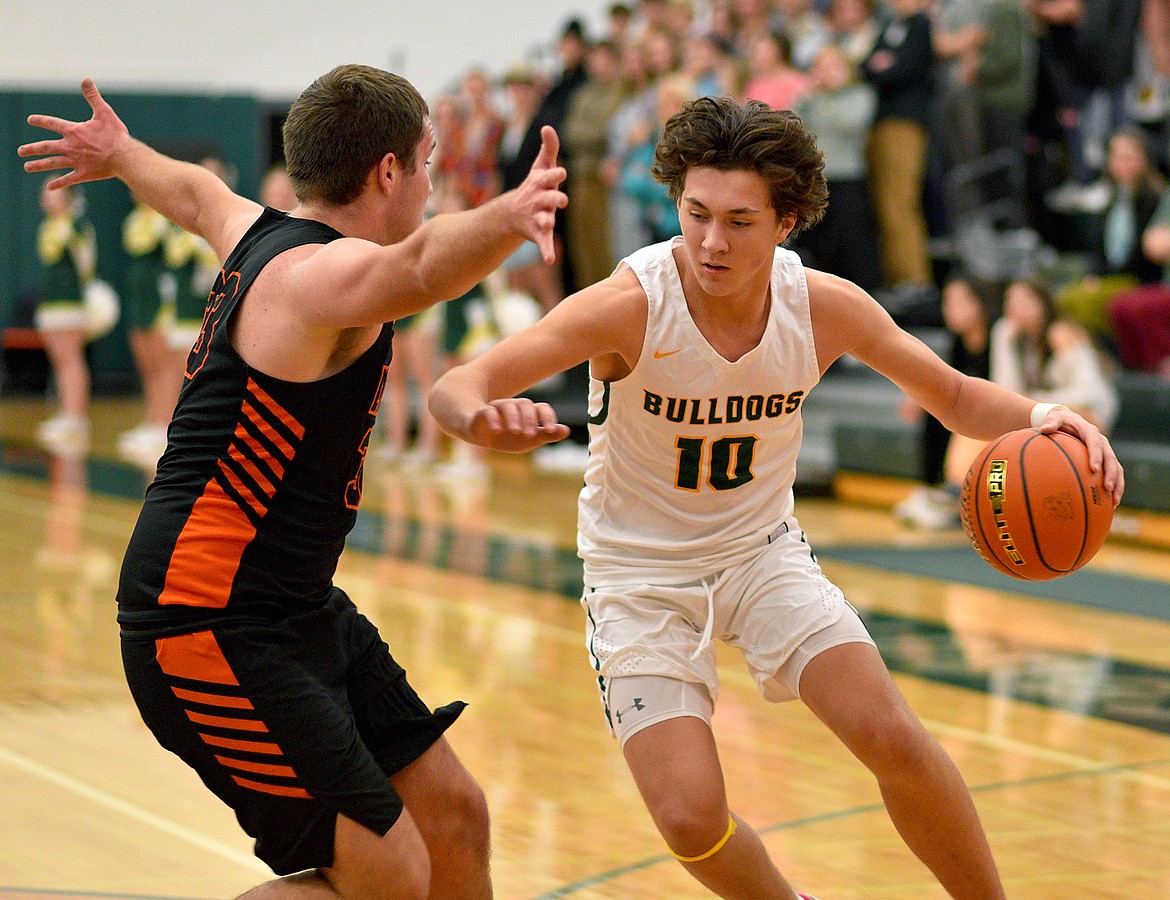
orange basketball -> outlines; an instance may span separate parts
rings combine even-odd
[[[1011,432],[990,443],[973,462],[962,487],[961,517],[964,530],[977,552],[994,568],[1016,578],[1036,581],[1053,579],[1076,571],[1093,557],[1107,538],[1113,515],[1112,495],[1102,487],[1099,473],[1090,473],[1087,447],[1075,437],[1063,432],[1047,434],[1031,428]]]

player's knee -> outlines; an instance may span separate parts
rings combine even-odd
[[[861,760],[878,776],[916,773],[932,760],[937,752],[937,744],[914,715],[907,710],[894,714],[869,716],[857,724],[855,751]]]
[[[652,812],[663,839],[677,857],[696,857],[707,853],[724,835],[728,827],[728,812],[725,800],[722,796],[705,798],[681,794],[667,800],[661,800]]]
[[[469,777],[454,785],[445,801],[436,839],[444,846],[432,848],[432,853],[449,858],[453,855],[486,859],[489,853],[490,841],[490,819],[486,798],[482,790],[474,780]]]

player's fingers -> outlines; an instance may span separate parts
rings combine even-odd
[[[46,186],[49,190],[56,190],[72,186],[83,182],[84,180],[74,171],[58,177],[47,183]]]
[[[555,189],[567,178],[567,170],[562,166],[555,166],[542,170],[539,176],[539,182],[541,186],[547,189]],[[565,198],[567,201],[567,194]]]
[[[539,248],[543,259],[546,264],[551,265],[556,262],[556,256],[554,236],[554,217],[552,213],[538,214],[535,220],[536,227],[534,233],[529,235]]]
[[[503,423],[498,409],[491,405],[489,405],[483,409],[479,415],[482,421],[488,428],[491,432],[499,432],[503,430]]]
[[[556,413],[552,406],[546,402],[540,402],[534,405],[534,411],[537,423],[540,428],[549,428],[557,424],[557,418]]]
[[[1094,445],[1090,445],[1090,469],[1095,471],[1099,468],[1105,488],[1113,493],[1115,505],[1119,502],[1120,498],[1119,486],[1123,490],[1124,476],[1119,462],[1107,439],[1104,435],[1100,435]]]
[[[94,81],[90,78],[84,78],[81,84],[81,90],[84,97],[95,113],[100,111],[105,108],[108,108],[108,105],[100,93]]]
[[[559,149],[559,137],[553,126],[546,125],[541,128],[541,147],[531,169],[550,169],[555,167]]]
[[[501,419],[503,429],[511,435],[523,431],[523,416],[518,403],[514,401],[501,401],[492,405]]]
[[[543,233],[536,242],[540,250],[543,262],[547,265],[554,265],[556,262],[555,242],[551,231]]]
[[[528,435],[535,433],[535,417],[530,404],[526,404],[522,401],[518,401],[508,406],[508,420],[512,433]]]
[[[1114,461],[1112,468],[1116,470],[1112,477],[1113,481],[1112,493],[1115,509],[1120,503],[1124,494],[1125,484],[1124,471],[1119,462]]]
[[[70,127],[78,123],[76,123],[57,117],[38,114],[33,114],[27,117],[28,124],[35,127],[62,133]]]
[[[21,157],[34,156],[43,156],[52,154],[57,152],[60,144],[60,139],[52,139],[33,142],[21,145],[17,149],[17,155]]]
[[[65,157],[61,156],[54,156],[30,160],[28,160],[22,165],[25,171],[31,173],[38,173],[58,169],[72,167],[72,162]]]

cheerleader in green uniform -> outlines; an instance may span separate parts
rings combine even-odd
[[[167,339],[173,365],[181,387],[189,353],[200,333],[209,294],[220,269],[220,262],[211,246],[203,238],[173,226],[166,236],[164,256],[167,268],[174,280],[174,316],[168,328]],[[208,157],[198,164],[213,172],[230,186],[232,179],[224,163],[213,157]]]
[[[166,448],[167,427],[177,398],[181,375],[176,369],[167,340],[167,325],[174,316],[174,281],[168,276],[165,259],[166,240],[173,227],[167,219],[135,198],[134,207],[123,223],[122,233],[123,245],[130,258],[126,280],[126,293],[123,306],[128,326],[130,347],[141,379],[146,419],[141,425],[120,435],[118,443],[119,452],[128,458],[154,463]]]
[[[81,214],[81,197],[70,188],[49,190],[46,185],[41,194],[41,205],[45,215],[38,232],[38,254],[44,269],[42,298],[37,307],[35,320],[55,379],[60,409],[54,416],[38,424],[37,435],[41,441],[55,448],[85,449],[89,435],[90,374],[85,356],[86,340],[85,285],[93,278],[96,270],[96,243],[92,226]]]

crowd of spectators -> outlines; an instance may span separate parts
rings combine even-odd
[[[1125,367],[1170,376],[1170,201],[1165,178],[1170,162],[1170,0],[632,0],[611,5],[595,35],[574,18],[552,36],[552,53],[536,53],[495,77],[472,68],[432,104],[439,144],[435,168],[435,210],[474,205],[520,181],[535,156],[542,124],[560,132],[570,205],[557,227],[558,264],[547,268],[527,245],[471,300],[483,308],[477,323],[491,327],[493,297],[504,291],[531,296],[542,314],[567,294],[607,275],[625,254],[678,233],[678,217],[665,191],[650,175],[655,140],[666,118],[692,97],[723,94],[796,110],[818,135],[830,191],[829,213],[792,246],[808,264],[856,281],[897,313],[909,297],[918,320],[943,326],[942,285],[991,268],[991,307],[1001,310],[1009,282],[1025,283],[1051,302],[1055,332],[1039,339],[1067,343],[1069,327],[1102,359],[1106,376]],[[1030,248],[997,268],[992,262],[1000,234]],[[455,304],[454,325],[464,349],[446,339],[447,359],[466,358],[468,326]],[[1042,365],[1026,389],[1050,397],[1057,389]]]

